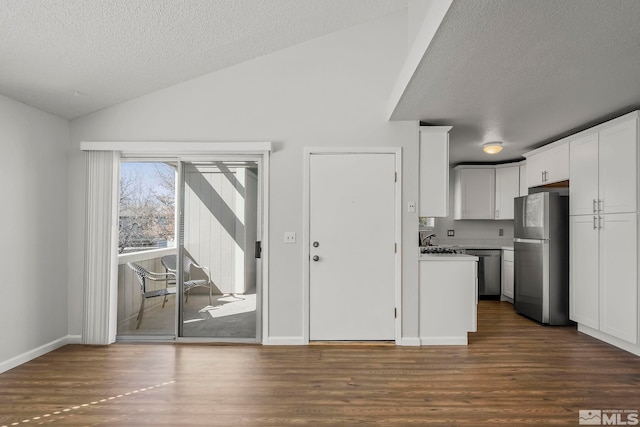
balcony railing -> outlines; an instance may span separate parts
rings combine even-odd
[[[150,271],[157,272],[166,272],[161,263],[161,259],[163,256],[176,253],[176,247],[163,248],[118,255],[118,323],[129,320],[137,316],[141,301],[141,290],[139,282],[134,271],[129,268],[126,264],[132,262],[139,264]],[[152,298],[145,302],[145,311],[157,306],[162,305],[162,298]],[[159,289],[165,287],[166,282],[151,282],[147,285]]]

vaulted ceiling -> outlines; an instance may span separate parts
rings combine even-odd
[[[519,159],[522,153],[542,144],[640,107],[640,0],[453,0],[429,45],[390,114],[390,120],[417,120],[436,125],[452,125],[450,162],[496,162]],[[427,1],[448,4],[449,0],[23,0],[0,0],[0,93],[69,120],[184,81],[336,31],[403,10],[424,10]],[[481,143],[494,140],[504,141],[505,150],[491,158],[480,150]]]
[[[70,119],[260,56],[342,29],[396,12],[407,7],[408,0],[0,0],[0,93],[61,117]]]

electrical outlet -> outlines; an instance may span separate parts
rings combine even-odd
[[[447,230],[447,236],[449,237],[453,237],[455,234],[454,230]]]
[[[504,236],[504,229],[500,228],[499,231],[499,236]]]
[[[284,235],[284,243],[289,244],[291,244],[296,242],[296,233],[294,232],[285,232]]]
[[[416,203],[412,201],[408,202],[408,212],[410,213],[412,213],[416,212]]]

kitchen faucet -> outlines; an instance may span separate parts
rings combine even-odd
[[[432,246],[431,239],[436,236],[436,235],[432,233],[425,236],[422,239],[423,243],[425,243],[427,244],[422,246]]]

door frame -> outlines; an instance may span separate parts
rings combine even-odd
[[[324,155],[337,154],[341,155],[356,154],[394,154],[397,177],[395,187],[395,240],[397,244],[394,266],[394,295],[396,311],[395,326],[395,342],[398,346],[401,340],[402,322],[402,298],[401,285],[402,247],[402,148],[398,147],[305,147],[304,151],[303,180],[303,238],[302,242],[303,286],[302,296],[303,300],[303,344],[309,344],[309,330],[310,322],[309,318],[310,294],[310,199],[310,159],[312,155]]]

